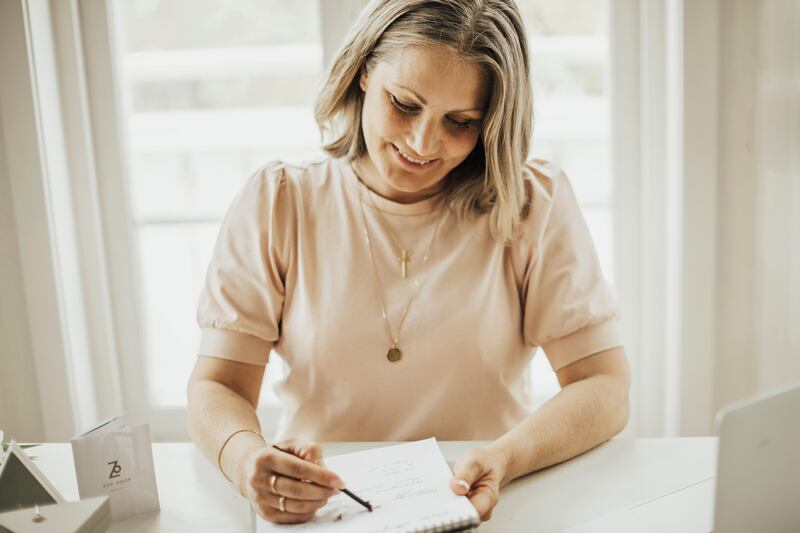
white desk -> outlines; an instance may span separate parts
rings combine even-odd
[[[560,531],[565,528],[628,506],[646,501],[715,476],[717,439],[713,437],[667,439],[615,439],[567,462],[518,479],[504,488],[492,519],[479,527],[482,533],[523,533]],[[110,532],[250,532],[249,505],[221,476],[192,443],[154,443],[154,459],[161,506],[161,513],[132,518],[112,525]],[[69,501],[79,499],[69,443],[42,444],[25,451],[36,458],[36,464]],[[441,442],[440,446],[450,464],[471,447],[483,444],[479,442]],[[326,456],[334,455],[390,443],[336,443],[323,446]]]

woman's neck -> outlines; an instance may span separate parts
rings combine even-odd
[[[442,179],[430,188],[412,192],[401,191],[393,188],[380,174],[368,155],[365,155],[360,158],[353,161],[351,165],[356,175],[372,192],[385,199],[400,204],[411,204],[423,201],[435,196],[443,191],[445,179]]]

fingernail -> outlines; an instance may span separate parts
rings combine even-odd
[[[457,484],[465,488],[465,490],[469,491],[470,487],[469,483],[462,479],[458,479],[457,482]]]
[[[336,478],[333,482],[333,486],[338,489],[342,489],[346,487],[346,486],[343,480]]]

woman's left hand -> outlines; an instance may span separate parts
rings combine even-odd
[[[471,450],[454,465],[454,475],[450,482],[450,487],[455,494],[467,496],[477,511],[482,521],[490,520],[493,509],[499,500],[499,494],[502,482],[506,474],[507,465],[505,457],[495,450],[488,448],[476,448]]]

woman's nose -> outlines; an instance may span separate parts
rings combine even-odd
[[[416,153],[412,155],[418,156],[422,159],[431,159],[437,157],[439,139],[439,135],[436,122],[430,118],[421,118],[415,122],[410,134],[407,144]]]

